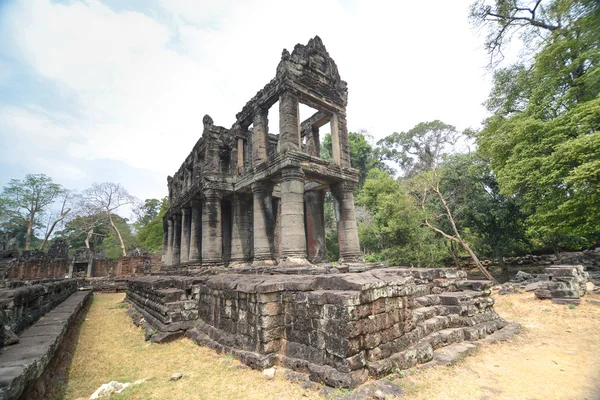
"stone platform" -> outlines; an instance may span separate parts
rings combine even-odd
[[[224,274],[202,277],[148,277],[131,280],[128,285],[127,298],[155,333],[164,337],[185,335],[198,343],[235,356],[252,368],[263,369],[276,364],[309,374],[311,380],[337,387],[353,388],[366,381],[369,376],[382,377],[397,369],[405,369],[434,360],[434,350],[463,341],[476,341],[504,327],[507,323],[495,313],[488,281],[468,281],[464,272],[448,269],[383,268],[363,272],[320,275],[260,275]]]

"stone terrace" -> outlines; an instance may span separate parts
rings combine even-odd
[[[255,368],[262,369],[276,364],[308,373],[311,379],[336,387],[354,387],[364,382],[369,376],[384,376],[397,368],[404,369],[432,360],[436,349],[466,340],[477,340],[505,326],[506,322],[495,313],[487,281],[468,281],[464,272],[451,269],[424,269],[387,268],[358,273],[301,276],[293,275],[253,275],[223,274],[210,277],[148,277],[129,282],[127,298],[144,318],[147,328],[163,338],[185,334],[196,342],[236,356],[243,362]]]

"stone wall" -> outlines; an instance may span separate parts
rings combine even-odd
[[[465,340],[477,340],[503,327],[506,323],[494,312],[488,281],[468,281],[464,272],[451,269],[422,269],[388,268],[358,273],[301,276],[295,275],[239,275],[227,274],[197,278],[166,278],[150,277],[129,281],[127,298],[143,316],[152,329],[162,332],[185,332],[196,342],[236,356],[243,362],[255,368],[265,368],[275,364],[309,373],[311,379],[336,387],[354,387],[364,382],[369,376],[382,376],[398,368],[403,369],[432,360],[434,349]]]
[[[76,340],[77,332],[76,328],[85,315],[86,306],[91,301],[91,291],[79,291],[72,294],[48,313],[44,319],[37,322],[19,335],[19,343],[3,348],[0,354],[0,399],[47,399],[48,389],[55,385],[54,374],[61,375],[60,365],[69,361],[70,354],[69,347]]]
[[[49,282],[28,286],[24,286],[9,290],[4,290],[0,291],[0,311],[4,326],[11,331],[18,334],[35,322],[42,316],[62,302],[77,290],[77,281],[73,280],[61,280],[63,281]]]

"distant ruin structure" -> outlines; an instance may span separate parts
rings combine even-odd
[[[358,180],[358,173],[350,164],[346,110],[348,92],[346,82],[341,79],[336,65],[318,36],[305,45],[297,44],[291,54],[284,50],[274,78],[248,102],[236,116],[236,122],[228,129],[214,124],[210,115],[203,116],[203,134],[174,176],[168,178],[169,208],[164,218],[163,269],[173,271],[196,265],[207,266],[240,264],[293,266],[327,262],[325,251],[324,201],[326,192],[330,190],[335,201],[340,255],[340,262],[359,262],[363,261],[358,239],[353,191]],[[320,158],[320,128],[328,123],[332,138],[332,163]],[[279,102],[279,134],[269,126],[269,109]],[[300,121],[299,104],[304,104],[318,111],[304,121]]]

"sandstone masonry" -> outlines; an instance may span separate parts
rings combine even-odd
[[[236,116],[236,122],[228,129],[215,125],[208,114],[203,118],[204,128],[202,135],[178,171],[168,179],[169,208],[164,218],[163,259],[164,271],[174,273],[196,266],[220,266],[239,265],[266,266],[278,264],[291,266],[325,262],[325,232],[323,207],[325,193],[330,190],[335,200],[341,262],[362,262],[358,238],[354,206],[353,190],[357,181],[357,172],[350,164],[346,116],[347,84],[340,78],[336,64],[329,55],[318,36],[303,45],[297,44],[292,53],[284,50],[274,78],[248,102]],[[332,137],[332,163],[321,159],[319,129],[328,122]],[[274,133],[268,119],[269,110],[277,101],[279,105],[279,134]],[[305,104],[318,111],[302,122],[299,115],[299,104]]]

